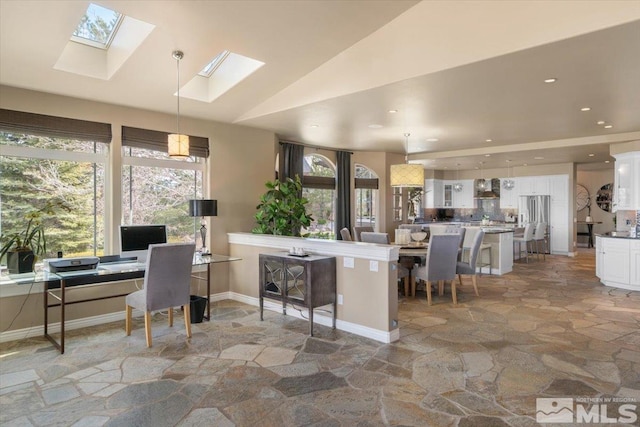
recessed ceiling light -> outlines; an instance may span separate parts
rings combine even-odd
[[[598,125],[602,125],[605,124],[605,121],[601,121],[603,120],[597,122]]]
[[[368,125],[368,128],[373,129],[379,129],[383,127],[382,125],[378,124],[372,124]]]
[[[527,163],[523,163],[523,166],[528,166]]]
[[[485,154],[485,157],[489,157],[492,155],[490,154]]]
[[[555,83],[557,80],[557,78],[548,78],[543,81],[546,83]]]
[[[593,153],[588,154],[589,157],[593,157],[596,155]]]
[[[590,111],[592,109],[589,107],[585,107],[581,108],[581,111],[586,112],[586,111]]]
[[[317,128],[320,126],[316,124],[313,124],[309,126],[312,128]]]
[[[393,114],[398,112],[398,110],[392,109],[387,111],[389,112],[387,113],[389,113]]]
[[[545,158],[541,156],[537,156],[533,158],[535,159],[533,160],[542,160]]]
[[[485,142],[492,142],[492,139],[486,139]]]
[[[429,138],[425,141],[430,142],[436,142],[439,140],[436,138]]]
[[[605,129],[609,129],[613,127],[612,125],[605,125],[604,127]]]
[[[605,160],[606,161],[603,163],[607,163],[607,164],[611,162],[609,160]]]

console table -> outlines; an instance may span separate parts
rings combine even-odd
[[[313,255],[308,255],[300,257],[285,252],[281,253],[259,255],[259,288],[260,319],[263,320],[264,298],[282,301],[282,311],[285,316],[287,304],[307,308],[309,315],[309,334],[313,337],[313,312],[315,308],[331,304],[332,308],[333,328],[336,328],[336,257]]]

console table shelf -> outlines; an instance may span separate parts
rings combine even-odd
[[[275,300],[282,302],[282,312],[286,315],[286,304],[307,308],[309,312],[309,334],[313,337],[313,310],[318,307],[332,304],[333,327],[335,330],[336,322],[336,257],[316,255],[309,255],[305,257],[298,257],[285,253],[265,254],[259,254],[260,317],[263,321],[264,298]]]

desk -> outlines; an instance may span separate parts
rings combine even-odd
[[[145,274],[145,264],[131,263],[119,263],[115,262],[99,265],[97,269],[80,271],[51,273],[46,271],[42,272],[3,276],[2,282],[19,284],[44,283],[44,335],[63,355],[65,339],[65,306],[85,302],[95,301],[126,296],[128,293],[67,301],[67,293],[74,289],[85,289],[92,286],[105,285],[116,282],[143,278]],[[194,255],[193,266],[207,265],[207,312],[206,319],[210,321],[210,286],[211,264],[241,260],[239,258],[214,254],[205,256]],[[60,306],[60,343],[48,333],[48,313],[50,308]],[[57,301],[52,304],[48,301],[50,297]]]
[[[586,233],[577,233],[577,235],[587,235],[588,237],[588,248],[592,248],[594,247],[593,236],[593,225],[596,224],[602,224],[602,221],[595,221],[597,222],[591,221],[590,222],[584,221],[577,221],[578,226],[579,225],[587,225],[588,232]]]

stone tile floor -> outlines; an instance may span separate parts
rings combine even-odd
[[[401,340],[387,345],[318,325],[315,338],[307,337],[308,323],[270,311],[261,323],[257,308],[233,301],[214,303],[213,321],[194,325],[192,340],[186,340],[179,316],[173,329],[159,313],[153,326],[154,348],[145,348],[143,321],[138,319],[132,337],[125,337],[122,322],[68,332],[66,355],[60,355],[45,339],[37,338],[0,344],[0,426],[347,426],[536,426],[536,397],[622,397],[640,402],[640,293],[603,287],[594,276],[594,251],[583,251],[575,258],[548,255],[546,262],[518,263],[511,275],[480,277],[480,297],[475,297],[468,279],[455,307],[448,294],[434,299],[434,305],[428,308],[423,291],[416,299],[400,299]],[[609,405],[609,415],[618,409]]]

